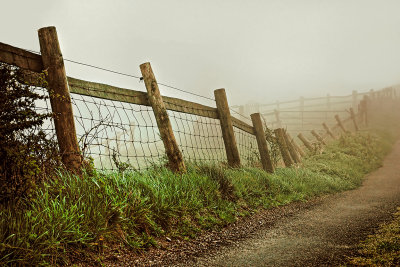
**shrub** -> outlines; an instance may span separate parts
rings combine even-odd
[[[56,144],[52,139],[47,136],[41,128],[45,120],[51,118],[52,114],[48,113],[39,114],[35,108],[35,101],[45,101],[48,97],[38,94],[35,90],[36,88],[24,82],[24,72],[20,69],[1,63],[0,66],[0,169],[0,204],[6,203],[10,201],[17,201],[24,197],[28,196],[37,183],[45,177],[58,163]],[[41,74],[38,79],[44,80]]]

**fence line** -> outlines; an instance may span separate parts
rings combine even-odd
[[[166,85],[157,83],[153,74],[149,63],[141,64],[142,73],[147,92],[126,89],[100,83],[91,82],[69,77],[58,76],[58,79],[65,79],[69,89],[66,99],[71,99],[70,104],[59,100],[64,105],[71,107],[71,114],[65,114],[66,118],[70,117],[75,123],[72,135],[76,138],[82,151],[77,150],[84,158],[88,156],[93,157],[96,168],[107,170],[124,169],[144,170],[161,164],[166,165],[175,171],[184,171],[184,161],[199,163],[210,162],[227,162],[232,168],[240,165],[261,167],[272,173],[271,160],[268,150],[273,148],[267,145],[259,138],[264,134],[268,140],[267,133],[260,132],[260,120],[254,120],[243,114],[243,106],[229,107],[226,100],[218,100],[220,90],[216,90],[217,108],[172,97],[160,96],[157,85]],[[391,89],[365,93],[358,93],[353,91],[352,95],[308,98],[262,105],[259,107],[266,107],[276,105],[278,109],[261,112],[268,125],[280,128],[285,124],[287,131],[278,129],[280,150],[295,163],[299,162],[300,147],[288,136],[288,132],[300,132],[311,131],[313,136],[321,143],[334,132],[344,128],[343,124],[353,122],[355,126],[361,121],[367,124],[367,99],[363,99],[358,106],[358,97],[368,95],[372,98],[387,97],[396,98],[396,91]],[[28,82],[35,82],[37,75],[45,69],[42,56],[7,44],[0,43],[0,61],[27,70],[26,77]],[[42,28],[39,32],[55,31],[50,39],[58,45],[55,27]],[[323,119],[324,123],[335,124],[329,129],[315,130],[310,126],[320,126]],[[60,144],[60,153],[75,154],[73,147],[64,148]],[[48,131],[54,131],[54,121],[48,123]],[[345,109],[358,107],[356,115]],[[301,135],[302,142],[308,147],[307,137]],[[55,79],[56,74],[49,72],[48,80]],[[50,84],[48,90],[55,90],[58,85]],[[319,117],[308,117],[304,115],[318,113]],[[41,108],[45,111],[51,110],[47,104]],[[351,116],[340,121],[339,115]],[[50,99],[53,109],[55,97]],[[323,103],[314,103],[318,100],[327,100]],[[327,106],[326,110],[314,109]],[[64,123],[56,118],[56,124]],[[280,107],[289,104],[293,107]],[[55,56],[49,51],[49,57]],[[335,114],[336,122],[333,116],[327,114]],[[71,138],[63,135],[63,139]],[[320,113],[326,113],[323,118]],[[71,164],[66,160],[65,165]],[[313,104],[304,104],[311,101]],[[243,120],[250,121],[251,125]]]

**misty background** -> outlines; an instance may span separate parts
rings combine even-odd
[[[139,64],[150,61],[158,81],[212,98],[214,89],[226,88],[230,105],[252,103],[268,103],[304,97],[351,94],[352,89],[363,92],[400,83],[400,1],[394,0],[377,1],[371,0],[307,0],[251,1],[229,0],[212,1],[170,0],[124,1],[84,0],[55,1],[49,0],[27,1],[1,1],[0,41],[17,47],[39,51],[37,31],[41,27],[56,26],[64,58],[140,76]],[[67,76],[145,91],[144,85],[137,80],[66,62]],[[194,97],[165,87],[160,87],[162,94],[208,104],[207,100]]]

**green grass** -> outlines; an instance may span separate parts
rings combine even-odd
[[[389,223],[381,225],[379,229],[376,234],[370,236],[364,241],[360,244],[359,249],[359,256],[355,257],[349,258],[349,264],[359,266],[400,266],[400,206],[397,212],[393,221]]]
[[[0,264],[67,264],[71,256],[83,250],[98,251],[103,247],[118,244],[130,247],[134,251],[146,249],[150,246],[157,246],[157,239],[164,236],[172,238],[191,238],[202,230],[221,227],[260,209],[283,205],[295,201],[302,201],[316,196],[355,188],[360,185],[365,174],[380,166],[383,158],[390,148],[394,137],[382,132],[375,134],[365,134],[349,135],[328,145],[321,154],[312,155],[305,159],[302,166],[298,168],[280,168],[273,175],[255,168],[230,169],[217,166],[201,166],[189,165],[187,174],[177,175],[165,169],[159,168],[143,172],[106,173],[98,172],[81,178],[62,172],[53,180],[47,182],[38,189],[35,196],[18,207],[0,207]]]

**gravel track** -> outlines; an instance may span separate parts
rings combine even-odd
[[[322,199],[317,204],[305,209],[299,209],[296,214],[289,216],[281,216],[271,224],[267,224],[251,233],[247,239],[239,239],[227,245],[202,253],[202,256],[184,260],[173,266],[302,266],[335,266],[345,263],[347,256],[355,254],[357,244],[369,234],[373,233],[380,223],[391,219],[393,213],[400,204],[400,141],[398,141],[391,152],[385,159],[382,167],[367,176],[362,186],[357,189],[333,195]]]

